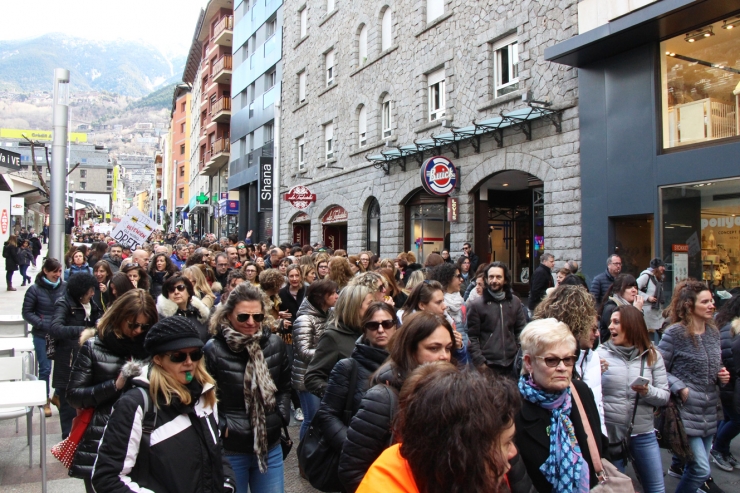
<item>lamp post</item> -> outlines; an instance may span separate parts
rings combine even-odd
[[[68,137],[68,117],[70,72],[65,69],[58,68],[54,70],[53,117],[53,139],[52,143],[50,204],[49,247],[49,256],[58,260],[62,260],[64,256],[65,234],[65,218],[64,213],[66,197],[65,191],[66,177],[66,164]]]

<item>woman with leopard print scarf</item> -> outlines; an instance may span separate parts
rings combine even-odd
[[[211,319],[211,331],[214,335],[204,348],[207,370],[216,379],[219,426],[223,439],[225,454],[235,473],[238,493],[250,491],[282,493],[284,489],[282,451],[280,445],[280,431],[290,421],[290,365],[284,343],[278,335],[272,333],[266,323],[265,301],[260,289],[243,282],[231,292],[225,304],[221,305]]]

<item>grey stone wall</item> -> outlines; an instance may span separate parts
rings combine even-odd
[[[462,190],[452,193],[460,200],[460,222],[451,224],[451,251],[459,254],[463,242],[473,238],[473,193],[489,176],[503,170],[521,170],[535,175],[545,183],[545,246],[557,259],[580,258],[580,178],[577,74],[573,69],[543,61],[544,48],[577,34],[577,6],[574,2],[551,0],[484,0],[478,1],[446,0],[444,16],[426,25],[426,0],[362,1],[337,0],[334,13],[326,14],[326,0],[297,1],[284,4],[283,85],[281,129],[281,193],[298,184],[307,185],[319,198],[307,211],[311,219],[311,242],[321,239],[320,217],[331,207],[338,204],[348,210],[348,249],[352,253],[365,248],[366,212],[371,197],[377,197],[381,207],[381,257],[392,256],[405,249],[403,201],[421,186],[417,162],[410,158],[406,173],[395,163],[387,176],[364,158],[384,150],[385,140],[393,147],[447,131],[439,122],[428,123],[426,74],[443,67],[445,71],[446,121],[459,128],[526,105],[521,96],[552,102],[554,108],[564,109],[561,134],[545,120],[534,121],[531,142],[520,132],[505,130],[503,148],[498,148],[492,137],[483,137],[480,154],[469,145],[461,147],[458,160],[445,150],[461,171]],[[493,87],[493,42],[515,33],[519,47],[519,91],[495,99]],[[393,135],[384,140],[381,136],[381,102],[387,94],[393,101]],[[280,242],[292,237],[292,220],[300,211],[281,201]],[[393,11],[392,46],[381,53],[381,17],[387,7]],[[324,151],[324,126],[334,123],[335,157],[327,162]],[[367,146],[358,147],[358,114],[361,104],[367,107]],[[335,54],[335,84],[326,88],[324,54],[332,48]],[[363,23],[368,26],[368,54],[365,63],[360,65],[358,34]],[[306,170],[300,173],[297,166],[297,138],[305,137]],[[298,74],[305,69],[308,81],[306,102],[298,102]],[[307,36],[299,37],[299,11],[308,8]]]

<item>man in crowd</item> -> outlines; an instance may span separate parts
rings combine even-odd
[[[641,273],[637,280],[639,294],[645,301],[642,308],[646,324],[651,339],[656,345],[659,341],[658,332],[662,327],[664,320],[662,314],[663,283],[665,270],[665,265],[661,257],[652,259],[648,268]]]
[[[622,266],[622,260],[618,254],[611,254],[607,259],[607,270],[593,278],[590,288],[590,293],[594,296],[597,306],[602,302],[611,285],[614,281],[615,277],[620,274]]]
[[[270,252],[269,258],[265,260],[265,269],[272,268],[277,268],[280,261],[285,255],[281,249],[277,248],[273,248]]]
[[[225,250],[228,259],[229,267],[232,268],[236,268],[236,264],[238,263],[239,259],[237,248],[234,246],[228,246]]]
[[[215,258],[215,266],[216,264],[215,275],[216,279],[222,286],[226,286],[229,273],[233,270],[230,267],[228,255],[223,252],[219,252]]]
[[[291,250],[290,254],[298,261],[303,255],[303,251],[301,247],[293,247]]]
[[[469,354],[476,366],[485,365],[500,375],[514,377],[514,365],[517,352],[519,335],[527,323],[525,309],[519,298],[514,295],[511,288],[512,284],[511,275],[507,266],[501,262],[493,262],[485,268],[486,288],[481,296],[473,301],[468,311]]]
[[[102,260],[105,260],[109,265],[113,273],[118,272],[121,266],[122,259],[123,249],[121,245],[116,243],[109,247],[109,252],[102,256]]]
[[[135,263],[139,265],[145,271],[147,271],[149,264],[149,259],[150,255],[148,251],[144,248],[140,247],[133,252],[131,257]]]
[[[229,274],[225,284],[224,282],[222,293],[221,291],[220,296],[220,302],[221,304],[225,303],[228,298],[229,293],[234,289],[240,284],[247,281],[246,275],[243,271],[239,270],[233,270],[229,272]]]
[[[177,268],[181,270],[184,266],[187,260],[189,254],[189,250],[187,244],[177,244],[173,253],[171,257],[172,262],[176,265]]]
[[[479,265],[479,259],[477,255],[473,252],[471,243],[465,242],[463,246],[463,255],[468,257],[470,261],[470,272],[475,273]]]
[[[554,282],[552,274],[552,269],[555,263],[554,255],[545,252],[541,257],[540,261],[540,265],[536,268],[532,277],[528,306],[530,313],[533,313],[536,307],[542,300],[545,296],[547,288],[554,287]]]

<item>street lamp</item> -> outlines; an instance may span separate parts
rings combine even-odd
[[[51,167],[51,185],[50,194],[49,257],[63,261],[65,240],[65,220],[64,213],[66,198],[65,190],[66,176],[66,164],[68,137],[68,120],[70,71],[58,67],[54,72],[53,115],[52,129],[53,133]]]

